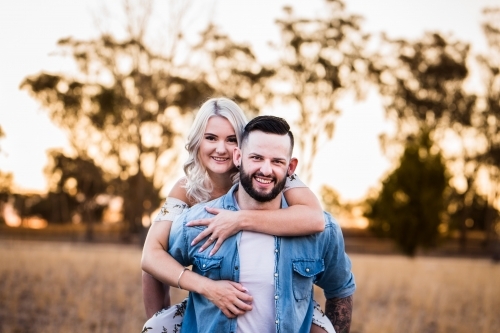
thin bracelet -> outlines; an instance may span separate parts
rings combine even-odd
[[[189,269],[186,267],[184,267],[178,278],[178,288],[182,290],[184,289],[180,286],[180,280],[185,271]]]

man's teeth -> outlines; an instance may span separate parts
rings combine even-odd
[[[271,180],[267,180],[260,178],[256,178],[258,177],[254,178],[259,182],[262,183],[267,184],[271,183]]]

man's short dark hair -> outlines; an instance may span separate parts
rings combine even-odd
[[[257,116],[247,123],[242,134],[241,147],[247,140],[250,133],[254,131],[261,131],[265,133],[273,134],[284,135],[288,134],[291,144],[291,151],[293,151],[294,142],[294,138],[289,125],[284,119],[276,116],[264,115],[266,116]]]

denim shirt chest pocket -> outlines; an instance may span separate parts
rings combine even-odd
[[[293,291],[296,301],[298,301],[310,298],[312,292],[315,276],[319,274],[324,271],[324,263],[323,259],[292,259],[293,277]]]
[[[215,280],[220,280],[221,278],[222,257],[212,256],[213,257],[208,257],[198,254],[194,254],[194,265],[196,266],[198,273],[208,278]]]

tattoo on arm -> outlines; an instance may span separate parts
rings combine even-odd
[[[332,298],[326,300],[325,309],[326,315],[329,319],[334,327],[337,333],[349,333],[351,324],[353,304],[353,295],[343,298]]]

